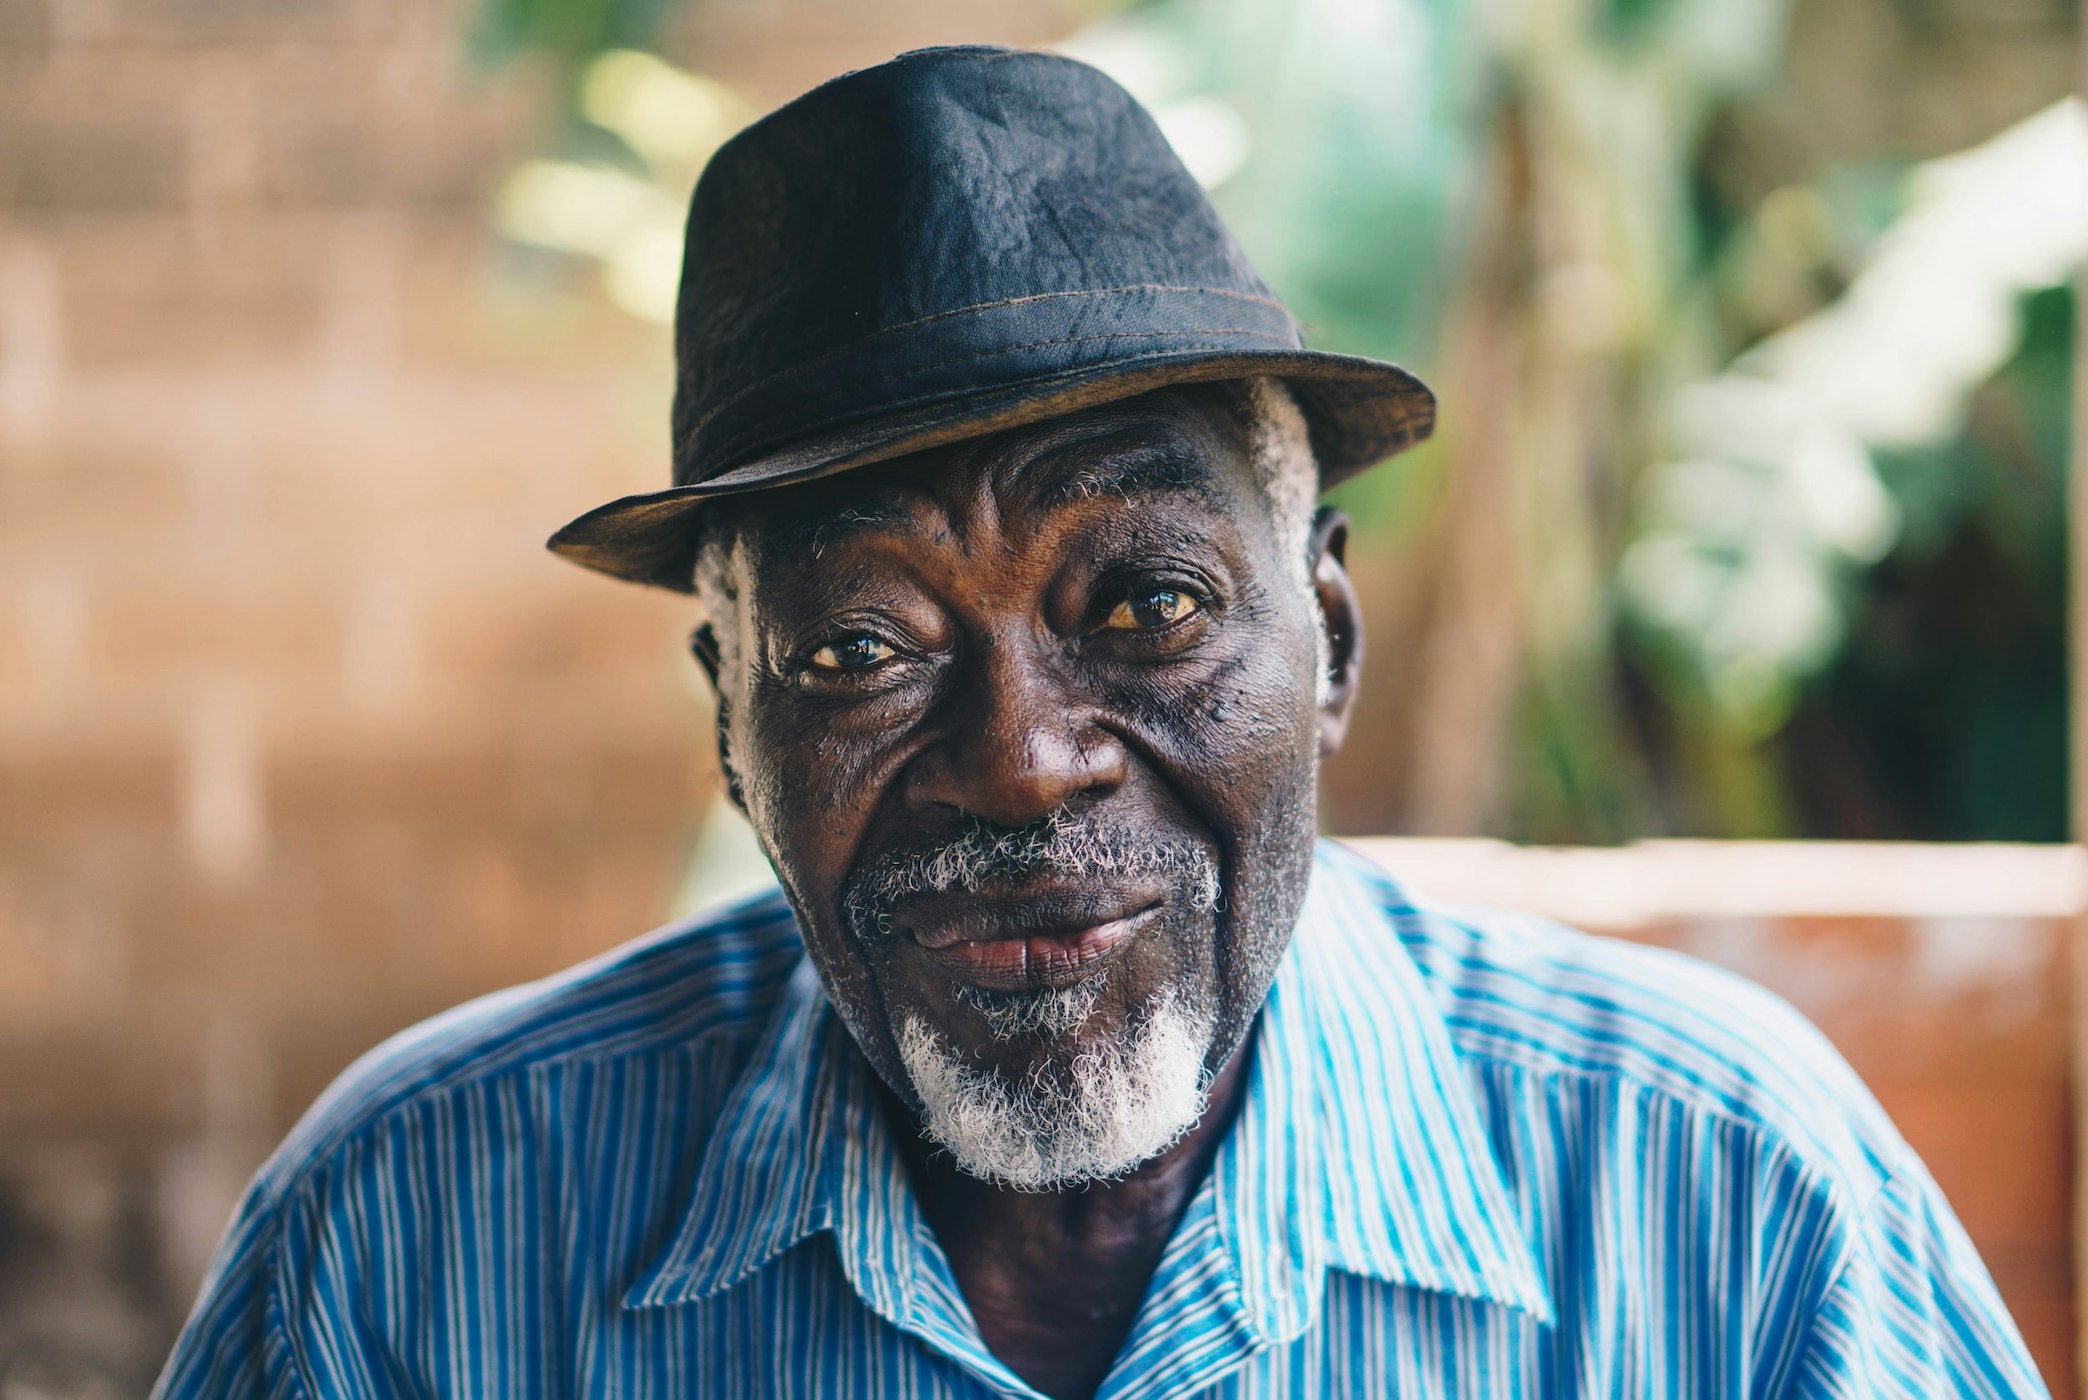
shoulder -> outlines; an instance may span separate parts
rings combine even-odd
[[[323,1093],[263,1169],[258,1184],[280,1201],[316,1167],[401,1113],[468,1090],[523,1078],[557,1064],[632,1058],[710,1040],[752,1040],[803,954],[795,919],[779,889],[771,890],[657,931],[546,979],[482,996],[399,1033],[362,1056]]]
[[[1673,1111],[1715,1119],[1742,1129],[1762,1151],[1789,1158],[1803,1172],[1838,1183],[1855,1203],[1870,1200],[1911,1155],[1873,1097],[1826,1038],[1792,1006],[1757,984],[1680,953],[1581,932],[1537,916],[1414,899],[1392,877],[1356,853],[1336,848],[1323,857],[1375,910],[1419,973],[1461,1059],[1473,1071],[1509,1072],[1521,1081],[1590,1080]]]

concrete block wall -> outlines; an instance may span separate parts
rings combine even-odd
[[[0,1396],[80,1397],[142,1394],[187,1306],[235,1193],[326,1080],[386,1034],[469,996],[574,963],[661,921],[714,786],[708,709],[681,641],[692,622],[686,602],[595,579],[542,553],[550,529],[605,498],[665,483],[667,338],[496,246],[487,231],[488,194],[511,160],[541,150],[551,109],[541,74],[468,72],[460,52],[471,0],[0,0]],[[759,102],[774,103],[835,72],[938,38],[1045,39],[1066,21],[1043,0],[904,0],[884,6],[800,0],[784,6],[677,7],[678,41]]]
[[[467,996],[567,965],[658,922],[712,783],[704,708],[680,645],[687,605],[590,579],[543,554],[541,538],[574,512],[664,476],[665,338],[587,298],[526,295],[500,276],[483,217],[489,183],[538,136],[540,105],[526,75],[492,81],[460,70],[458,7],[359,0],[0,0],[0,1394],[141,1394],[186,1306],[232,1198],[255,1163],[329,1077],[388,1032]]]

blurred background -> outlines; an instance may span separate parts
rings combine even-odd
[[[762,877],[759,854],[717,799],[707,697],[683,649],[691,606],[564,567],[540,550],[548,530],[607,497],[665,484],[670,312],[685,197],[709,153],[743,123],[825,77],[930,42],[1051,44],[1108,69],[1146,102],[1318,346],[1395,358],[1429,377],[1446,406],[1435,443],[1342,489],[1372,640],[1361,715],[1327,783],[1324,819],[1429,892],[1537,908],[1739,967],[1816,1018],[1875,1087],[1965,1217],[2057,1393],[2076,1394],[2070,959],[2088,878],[2069,836],[2069,444],[2080,387],[2075,281],[2088,257],[2088,125],[2074,0],[379,0],[0,0],[0,1400],[139,1395],[150,1383],[245,1177],[328,1079],[383,1035],[470,995],[557,969]]]

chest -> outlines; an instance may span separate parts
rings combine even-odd
[[[969,1400],[1034,1400],[1035,1395],[996,1355],[958,1297],[926,1287],[911,1299],[880,1295],[890,1315],[862,1296],[827,1237],[806,1242],[739,1285],[700,1302],[636,1310],[609,1296],[585,1296],[467,1318],[426,1316],[414,1335],[393,1337],[400,1373],[415,1379],[401,1394],[449,1397],[523,1393],[591,1400],[666,1400],[696,1394],[728,1400],[885,1394]],[[1658,1355],[1659,1337],[1628,1311],[1626,1297],[1586,1298],[1554,1327],[1538,1326],[1517,1310],[1330,1272],[1308,1325],[1297,1336],[1272,1340],[1226,1315],[1220,1295],[1180,1279],[1171,1298],[1164,1278],[1144,1300],[1131,1335],[1111,1357],[1097,1394],[1104,1400],[1157,1400],[1161,1397],[1323,1397],[1329,1395],[1518,1397],[1659,1393],[1744,1393],[1744,1383],[1720,1357]]]
[[[1090,1396],[1096,1394],[1133,1327],[1159,1257],[1161,1241],[1144,1253],[1097,1266],[1073,1257],[1005,1264],[990,1257],[952,1259],[953,1272],[985,1349],[1046,1396]]]

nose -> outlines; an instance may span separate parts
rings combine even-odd
[[[916,757],[904,789],[908,805],[919,810],[941,805],[1001,826],[1015,827],[1039,820],[1079,798],[1105,796],[1123,786],[1129,759],[1119,738],[1095,722],[1094,705],[1034,649],[1005,643],[981,648],[944,701],[947,717],[944,738]]]

